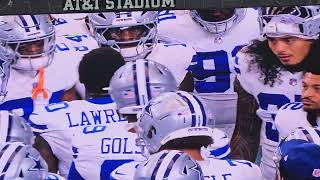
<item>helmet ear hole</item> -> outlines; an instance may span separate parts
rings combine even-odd
[[[155,134],[156,136],[156,132],[157,133],[155,128],[154,127],[153,125],[148,132],[148,133],[147,137],[151,139]]]
[[[19,176],[19,177],[23,178],[24,176],[22,171],[21,169]]]
[[[183,170],[183,172],[186,176],[188,174],[187,171],[187,167],[185,166]]]

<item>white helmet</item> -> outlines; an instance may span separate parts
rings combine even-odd
[[[201,168],[195,160],[194,160],[188,155],[182,152],[173,150],[170,151],[164,150],[149,157],[147,161],[142,163],[137,167],[135,175],[134,180],[188,180],[204,180],[204,177]]]
[[[182,91],[178,91],[176,92],[169,92],[163,93],[153,99],[146,105],[141,114],[138,124],[138,136],[137,145],[142,146],[142,148],[146,147],[149,153],[152,154],[159,151],[159,149],[169,141],[180,138],[196,136],[206,136],[212,139],[213,129],[211,128],[214,124],[203,103],[195,95]]]
[[[320,6],[292,6],[288,7],[271,7],[261,8],[259,14],[259,18],[260,30],[261,34],[272,37],[294,36],[306,39],[318,39],[319,34],[320,30]]]
[[[34,140],[33,137],[33,133],[29,125],[27,124],[25,119],[15,114],[8,111],[2,110],[0,112],[0,145],[4,144],[6,142],[23,142],[23,143],[28,145],[32,145]]]
[[[117,70],[113,76],[110,82],[110,88],[109,92],[112,98],[116,102],[118,110],[122,114],[138,114],[143,108],[147,103],[147,102],[161,93],[166,92],[173,91],[177,91],[177,84],[175,79],[171,72],[164,66],[156,62],[148,60],[143,59],[139,59],[139,60],[128,62]]]
[[[55,46],[55,30],[54,26],[50,20],[49,15],[17,15],[13,16],[0,16],[0,41],[2,45],[6,47],[10,47],[16,54],[18,58],[12,67],[21,70],[30,71],[34,71],[48,66],[52,62],[54,54]]]
[[[133,12],[115,12],[93,13],[88,15],[89,21],[89,26],[93,33],[95,38],[100,46],[109,46],[120,52],[126,61],[134,60],[145,57],[147,53],[149,53],[157,43],[156,37],[157,31],[157,13],[153,11],[135,11]],[[127,36],[130,34],[131,37]]]
[[[0,179],[5,180],[42,180],[46,177],[48,172],[48,168],[46,163],[42,157],[40,156],[39,152],[30,145],[25,145],[19,142],[15,142],[13,143],[7,143],[3,145],[0,149]]]
[[[230,8],[226,8],[224,9],[218,9],[198,10],[192,10],[191,9],[190,14],[194,21],[195,21],[201,25],[205,30],[211,33],[217,37],[221,37],[244,18],[246,13],[246,9],[244,8],[233,8],[235,9]],[[226,10],[228,14],[227,16],[220,18],[215,18],[214,13],[216,11],[224,11],[222,10]]]

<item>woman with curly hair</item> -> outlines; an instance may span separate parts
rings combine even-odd
[[[238,94],[237,115],[236,128],[231,142],[232,158],[246,159],[254,162],[260,141],[262,151],[261,170],[265,180],[274,180],[276,176],[276,167],[272,158],[280,141],[278,132],[274,125],[274,117],[280,107],[284,104],[297,101],[301,101],[301,87],[303,70],[313,56],[315,51],[319,51],[320,43],[319,37],[320,29],[320,6],[293,6],[289,7],[276,7],[262,8],[259,16],[260,28],[263,37],[253,42],[238,53],[236,62],[239,73],[235,82],[235,88]]]

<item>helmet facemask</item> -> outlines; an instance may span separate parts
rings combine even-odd
[[[0,41],[3,47],[9,48],[17,55],[17,61],[11,66],[17,70],[30,71],[36,71],[40,69],[48,66],[52,61],[55,49],[55,28],[49,15],[13,15],[15,16],[0,17],[0,36]]]
[[[155,22],[151,24],[145,24],[127,27],[116,27],[97,29],[95,34],[99,37],[99,42],[100,46],[106,45],[113,48],[122,54],[126,61],[135,60],[139,58],[144,58],[144,56],[152,50],[156,44],[156,37],[157,31]]]
[[[93,14],[89,15],[89,21],[90,27],[92,27],[94,36],[100,46],[109,46],[113,48],[122,54],[126,61],[137,60],[135,59],[143,58],[154,48],[157,42],[156,36],[157,32],[157,16],[156,12],[150,11],[144,12],[138,11],[136,12],[119,12],[101,13]]]
[[[8,47],[10,47],[16,54],[18,58],[18,60],[13,64],[13,68],[26,71],[33,71],[41,69],[39,68],[44,68],[51,64],[52,61],[54,56],[55,46],[55,32],[44,37],[30,40],[25,40],[9,42],[6,43]]]
[[[230,9],[228,8],[229,9],[219,10],[200,10],[202,11],[194,10],[190,11],[190,14],[194,21],[195,21],[199,24],[207,31],[211,33],[215,36],[217,37],[221,37],[222,36],[234,26],[237,24],[244,18],[246,10],[241,8]]]

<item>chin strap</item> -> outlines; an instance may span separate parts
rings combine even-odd
[[[38,98],[39,94],[42,94],[44,99],[48,99],[48,93],[46,89],[44,87],[44,68],[40,68],[38,71],[39,75],[39,80],[36,87],[34,89],[33,87],[32,94],[32,99],[34,100]]]

